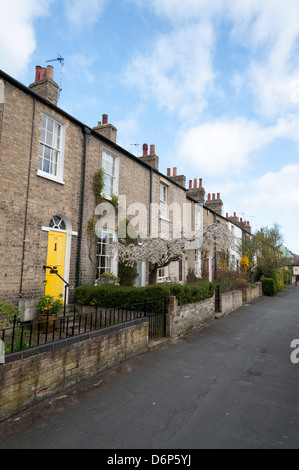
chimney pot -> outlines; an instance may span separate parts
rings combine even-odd
[[[150,145],[150,154],[153,155],[155,154],[155,145]]]
[[[240,222],[243,222],[242,218],[240,218]]]
[[[211,195],[212,194],[208,193],[208,201],[212,200],[211,199]]]
[[[212,198],[214,201],[215,199],[215,193],[213,193]]]
[[[42,66],[40,76],[40,80],[44,79],[45,78],[46,78],[47,69],[43,67]]]
[[[47,68],[46,73],[46,77],[52,80],[53,80],[53,67],[52,65],[48,65]]]
[[[107,124],[108,122],[108,115],[107,114],[103,114],[102,117],[102,122],[103,124]]]
[[[36,66],[36,70],[35,81],[36,82],[40,80],[41,70],[41,66]]]
[[[170,177],[171,175],[171,169],[169,168],[167,168],[167,176]]]
[[[217,198],[219,201],[220,197],[220,193],[217,193]]]
[[[234,212],[234,217],[236,217],[236,212]]]
[[[177,176],[177,168],[175,168],[177,167],[173,168],[173,176]]]
[[[192,180],[189,180],[189,189],[192,189]]]
[[[143,146],[143,156],[147,156],[148,154],[148,144],[144,143]]]
[[[227,212],[226,214],[226,218],[228,218],[229,217]]]
[[[197,180],[195,177],[194,182],[194,188],[197,188]]]
[[[200,178],[199,181],[199,186],[201,189],[202,185],[202,178]]]

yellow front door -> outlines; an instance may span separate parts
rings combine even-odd
[[[63,278],[64,276],[65,251],[66,239],[66,233],[51,231],[49,233],[48,242],[47,266],[55,267],[59,275]],[[46,273],[46,281],[45,294],[57,297],[61,294],[63,294],[63,289],[64,283],[56,274],[52,273],[47,268]]]

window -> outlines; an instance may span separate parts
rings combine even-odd
[[[43,176],[62,183],[63,173],[63,160],[64,134],[65,126],[60,122],[53,118],[45,114],[42,117],[40,138],[39,155],[38,175]]]
[[[164,184],[160,184],[160,216],[166,218],[167,218],[167,188]]]
[[[200,229],[200,207],[197,205],[195,205],[194,217],[194,221],[195,229],[196,230]]]
[[[236,256],[232,254],[231,257],[231,267],[232,269],[236,269],[236,264],[237,266],[236,260]]]
[[[195,276],[197,277],[201,277],[201,254],[199,249],[196,249],[195,252]]]
[[[106,196],[111,199],[112,194],[118,194],[118,159],[114,156],[110,154],[103,150],[102,161],[102,166],[105,174],[104,177],[105,187],[104,191]]]
[[[116,275],[117,268],[116,263],[111,244],[116,240],[116,236],[114,231],[110,231],[105,229],[103,229],[98,239],[98,254],[97,252],[98,260],[98,274],[100,275],[105,272],[108,273],[112,273]]]
[[[169,266],[167,266],[158,269],[158,282],[162,282],[164,280],[169,277]]]
[[[65,231],[66,229],[65,223],[63,219],[60,217],[56,215],[54,216],[53,216],[49,224],[49,227],[52,228],[59,230],[61,230]]]

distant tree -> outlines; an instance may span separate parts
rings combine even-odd
[[[270,228],[266,227],[262,227],[255,235],[258,244],[257,257],[257,263],[258,269],[262,275],[266,275],[270,269],[279,268],[285,266],[287,261],[284,255],[283,242],[283,237],[280,226],[276,223]]]

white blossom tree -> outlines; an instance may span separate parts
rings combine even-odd
[[[121,239],[113,244],[113,249],[117,251],[118,261],[132,267],[139,259],[149,263],[149,284],[155,284],[157,279],[157,272],[159,268],[166,267],[172,262],[179,261],[189,250],[197,248],[207,248],[216,244],[224,249],[231,247],[235,241],[234,235],[230,232],[226,226],[218,223],[214,223],[196,232],[190,232],[184,235],[180,238],[165,239],[161,237],[155,238],[140,239],[138,244],[127,244]]]
[[[123,243],[121,240],[115,243],[118,259],[123,263],[132,267],[137,260],[142,260],[149,263],[149,284],[155,284],[156,282],[158,268],[167,267],[172,262],[179,261],[190,248],[190,245],[195,239],[194,233],[180,238],[170,239],[156,238],[142,239],[136,245]]]
[[[202,247],[204,249],[217,245],[215,246],[221,247],[224,251],[234,247],[236,244],[236,238],[234,234],[230,231],[226,225],[217,222],[207,226],[203,228],[203,234],[202,238],[203,242]]]

